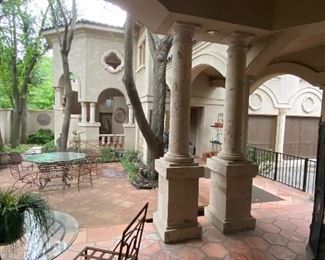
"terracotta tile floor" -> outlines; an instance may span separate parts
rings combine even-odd
[[[241,232],[234,235],[224,235],[209,223],[205,217],[199,217],[198,221],[203,227],[203,234],[202,239],[171,245],[164,244],[160,239],[153,224],[149,223],[145,225],[144,237],[142,242],[140,259],[234,259],[238,260],[251,259],[261,260],[276,259],[305,259],[305,248],[308,238],[313,203],[307,194],[261,177],[257,177],[253,180],[255,186],[282,198],[282,201],[252,204],[252,214],[257,220],[257,225],[254,231]],[[137,190],[128,182],[121,166],[117,164],[109,164],[102,167],[98,179],[94,178],[94,188],[90,187],[89,183],[83,183],[79,193],[75,185],[63,190],[59,187],[54,187],[42,193],[49,201],[52,208],[71,214],[77,219],[80,225],[80,231],[77,238],[69,249],[57,259],[71,259],[86,245],[96,246],[111,249],[118,239],[122,231],[138,210],[146,201],[150,201],[149,218],[156,209],[157,190]],[[200,205],[208,203],[209,185],[209,179],[200,179]],[[0,187],[11,185],[12,180],[8,170],[0,173]]]

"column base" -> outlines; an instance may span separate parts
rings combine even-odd
[[[197,226],[184,227],[170,228],[164,225],[163,226],[163,222],[160,218],[158,212],[153,213],[153,222],[156,227],[158,232],[164,243],[176,243],[188,240],[194,239],[198,239],[202,237],[202,228],[198,223]]]
[[[258,167],[250,162],[246,161],[232,162],[216,157],[214,157],[207,160],[207,167],[211,170],[210,199],[210,203],[205,212],[206,216],[212,224],[221,229],[223,233],[227,234],[242,231],[254,229],[256,221],[251,215],[251,213],[252,178],[258,174]]]
[[[223,232],[223,234],[230,234],[242,231],[249,230],[254,230],[256,225],[256,219],[252,217],[251,217],[247,219],[239,219],[230,221],[224,220],[226,219],[221,219],[217,216],[216,209],[213,208],[209,206],[208,205],[205,209],[205,215],[211,223]]]
[[[204,175],[204,167],[194,163],[188,164],[177,164],[168,162],[163,157],[155,161],[155,168],[159,175],[158,205],[157,210],[154,214],[154,223],[162,239],[166,243],[175,243],[190,239],[201,238],[202,230],[197,221],[198,203],[198,190],[199,186],[198,179]]]

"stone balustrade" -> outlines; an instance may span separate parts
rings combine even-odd
[[[112,148],[115,149],[123,150],[124,149],[125,135],[123,134],[100,134],[99,137],[99,142],[101,146],[107,146]]]

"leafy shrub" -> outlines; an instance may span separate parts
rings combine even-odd
[[[139,177],[139,166],[138,168],[139,160],[139,152],[130,150],[127,150],[123,155],[121,161],[125,171],[126,171],[129,180],[132,181],[136,181]]]
[[[102,148],[101,149],[101,155],[100,162],[110,162],[117,161],[118,159],[115,152],[109,147],[104,147]]]
[[[128,151],[124,152],[123,157],[123,159],[130,161],[137,162],[139,161],[139,153],[138,151],[130,150],[126,150]]]
[[[55,152],[56,150],[56,148],[54,140],[47,142],[42,148],[42,152],[46,153],[47,152]]]
[[[54,136],[53,132],[49,129],[39,129],[39,130],[35,132],[35,133],[28,136],[27,144],[45,144],[53,140],[54,140]]]
[[[138,177],[138,167],[137,167],[135,162],[127,160],[124,158],[122,158],[122,164],[128,176],[128,179],[131,181],[136,181]]]
[[[8,145],[4,145],[3,150],[2,148],[3,152],[10,153],[25,153],[31,146],[26,144],[22,144],[14,148]]]

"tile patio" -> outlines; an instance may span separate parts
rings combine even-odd
[[[252,204],[252,214],[257,220],[257,228],[253,231],[242,232],[234,235],[224,235],[209,223],[204,216],[198,218],[199,222],[203,227],[203,235],[202,240],[189,241],[185,243],[169,245],[162,243],[152,223],[146,223],[144,235],[140,251],[140,259],[229,259],[244,260],[292,259],[299,260],[305,259],[305,249],[308,238],[313,203],[307,194],[261,177],[256,177],[253,181],[255,186],[283,199],[279,201]],[[108,248],[113,248],[126,224],[131,220],[138,210],[146,201],[150,202],[148,218],[151,218],[156,208],[157,190],[136,190],[128,181],[120,164],[106,164],[100,170],[100,175],[98,179],[94,178],[94,188],[90,187],[89,183],[82,183],[80,193],[74,184],[70,188],[63,190],[57,186],[42,193],[47,197],[52,208],[68,213],[75,217],[80,225],[80,231],[72,246],[63,254],[56,259],[63,260],[70,260],[86,245]],[[200,190],[199,205],[206,205],[208,201],[209,179],[200,179]],[[0,187],[8,186],[13,182],[8,170],[2,170],[0,174]]]

